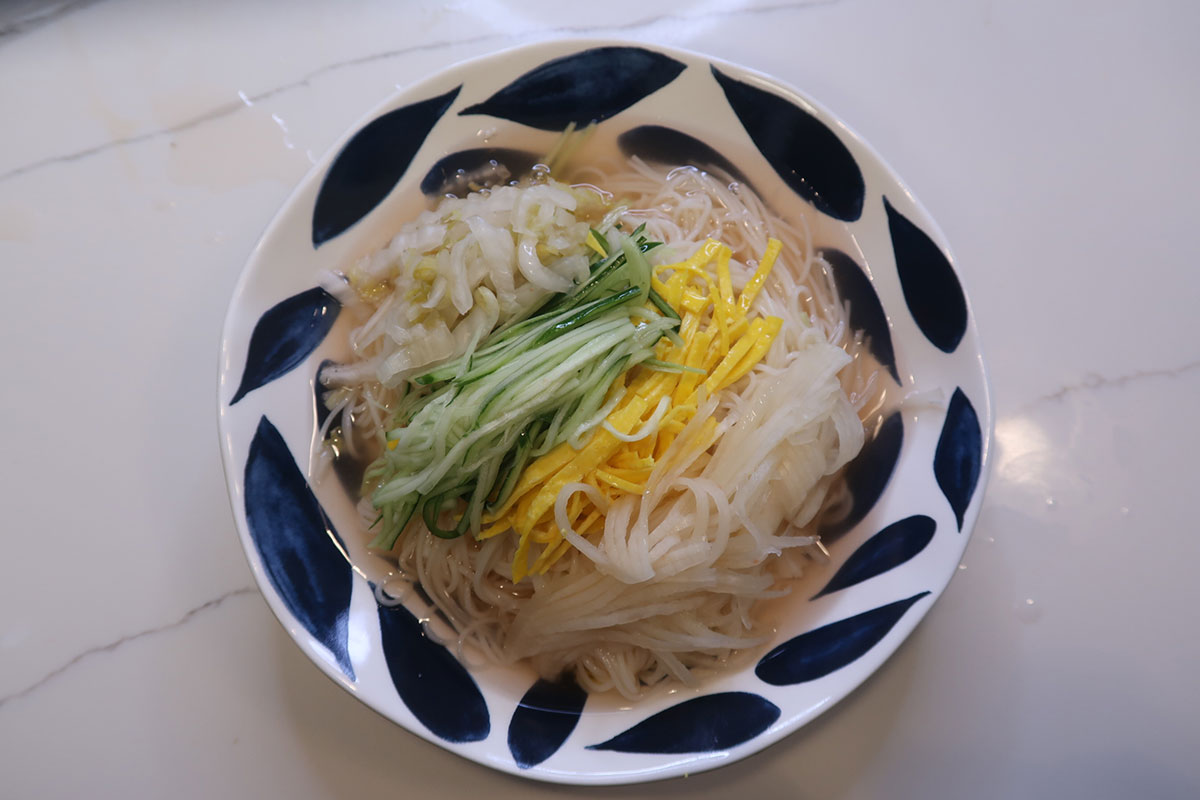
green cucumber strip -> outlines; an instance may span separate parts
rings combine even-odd
[[[612,252],[607,240],[602,233],[594,228],[590,228],[590,233],[605,252],[605,257]]]
[[[394,548],[396,542],[412,517],[417,505],[417,499],[415,498],[410,502],[401,502],[396,508],[396,521],[386,522],[380,531],[368,544],[369,548],[389,551]],[[381,517],[385,517],[387,512],[381,512]]]
[[[615,295],[593,302],[575,314],[542,333],[535,341],[535,345],[546,344],[568,332],[577,328],[595,319],[609,310],[636,297],[641,293],[641,289],[637,287],[631,287]]]
[[[530,457],[536,435],[535,428],[537,420],[522,433],[517,445],[510,453],[505,465],[501,469],[502,478],[498,482],[498,488],[495,495],[495,500],[485,506],[486,511],[492,511],[502,506],[510,497]]]
[[[648,298],[663,315],[672,319],[675,321],[674,330],[678,331],[681,321],[681,317],[675,310],[655,289],[650,288]]]
[[[429,532],[440,538],[447,539],[459,538],[466,530],[469,524],[469,516],[465,513],[454,528],[441,528],[438,522],[438,517],[444,504],[449,500],[457,499],[460,495],[454,490],[443,493],[426,497],[422,500],[421,507],[422,518]]]
[[[653,358],[648,358],[640,364],[649,369],[662,372],[675,373],[689,373],[701,375],[708,375],[705,371],[698,368],[672,362],[668,362]]]

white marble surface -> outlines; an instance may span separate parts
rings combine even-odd
[[[31,2],[0,5],[0,264],[4,284],[4,557],[0,562],[0,780],[4,797],[472,796],[785,797],[824,798],[1194,797],[1200,794],[1200,720],[1196,495],[1200,386],[1200,275],[1194,258],[1200,130],[1200,6],[1194,3],[953,0],[695,3],[672,8],[621,0],[585,8],[550,2],[352,3],[277,3]],[[776,75],[821,100],[876,147],[911,186],[950,239],[986,346],[998,410],[994,471],[975,536],[948,591],[889,663],[831,713],[767,751],[713,773],[628,789],[566,790],[495,773],[425,743],[352,700],[303,658],[253,588],[225,496],[215,429],[216,356],[220,326],[235,280],[258,235],[315,156],[392,89],[462,59],[528,41],[577,34],[614,35],[694,49]]]

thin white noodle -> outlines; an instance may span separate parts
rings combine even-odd
[[[657,431],[658,427],[670,406],[670,397],[662,397],[650,419],[648,419],[638,431],[630,434],[624,434],[618,431],[607,421],[602,424],[603,428],[615,438],[623,442],[629,443],[641,441]]]

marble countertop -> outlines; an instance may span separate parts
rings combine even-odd
[[[837,798],[1194,797],[1200,794],[1200,692],[1196,692],[1199,536],[1190,503],[1200,432],[1193,413],[1200,396],[1200,273],[1186,244],[1197,225],[1200,123],[1200,5],[1183,3],[830,0],[826,2],[705,2],[666,7],[620,0],[585,9],[544,0],[326,4],[155,3],[144,0],[14,2],[0,9],[0,257],[6,294],[3,489],[7,550],[0,566],[0,793],[13,797],[473,796],[776,797]],[[759,754],[708,774],[626,789],[563,789],[496,773],[430,745],[354,701],[305,660],[255,590],[230,514],[217,444],[215,382],[219,331],[235,282],[259,234],[316,156],[392,90],[460,60],[526,42],[576,35],[616,36],[692,49],[772,74],[816,97],[868,140],[906,180],[950,240],[984,341],[997,409],[994,467],[979,521],[956,578],[914,634],[868,682],[815,723]]]

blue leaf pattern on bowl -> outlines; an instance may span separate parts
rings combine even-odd
[[[935,452],[934,463],[934,472],[937,483],[954,511],[959,531],[961,532],[965,514],[980,476],[982,456],[982,434],[976,411],[960,387],[955,389]]]
[[[462,743],[484,740],[490,732],[490,718],[485,700],[477,685],[465,667],[443,646],[430,639],[415,616],[402,606],[389,607],[380,605],[378,612],[383,652],[392,681],[401,699],[416,718],[435,735],[449,742]]]
[[[608,119],[669,84],[684,70],[685,65],[670,57],[638,47],[602,47],[551,60],[524,74],[482,102],[464,109],[459,115],[486,114],[544,130],[561,131],[572,123],[581,126]]]
[[[772,725],[781,715],[780,709],[760,695],[746,692],[725,692],[695,698],[668,708],[602,743],[591,745],[587,749],[639,753],[678,754],[710,752],[729,749],[756,737]]]
[[[958,346],[966,330],[968,316],[965,296],[960,283],[948,259],[935,242],[921,229],[892,206],[885,196],[884,202],[897,269],[904,297],[913,318],[924,335],[936,347],[946,353],[953,352]]]
[[[337,155],[323,181],[315,202],[312,224],[312,243],[315,248],[342,233],[364,217],[384,199],[403,176],[414,157],[439,119],[444,115],[459,93],[461,86],[448,92],[386,113],[368,123],[351,138]]]
[[[926,515],[914,515],[891,524],[862,544],[838,570],[823,589],[815,595],[813,599],[847,588],[888,571],[910,560],[922,551],[933,538],[936,528],[936,522]]]
[[[529,151],[511,148],[473,148],[452,153],[439,160],[427,173],[420,185],[421,192],[432,198],[439,199],[449,194],[461,197],[480,188],[488,188],[517,179],[530,172],[541,159],[538,155]]]
[[[851,499],[850,507],[844,516],[822,520],[817,531],[826,542],[832,542],[859,523],[875,505],[889,482],[898,460],[903,442],[903,421],[900,412],[894,412],[882,422],[877,432],[867,442],[858,456],[847,465],[844,474],[844,480]]]
[[[828,262],[841,299],[850,303],[849,321],[851,328],[862,331],[869,344],[871,352],[879,363],[887,369],[897,383],[901,383],[896,363],[887,317],[877,293],[866,273],[851,256],[838,249],[826,248],[817,252]]]
[[[339,538],[296,464],[286,443],[274,425],[263,415],[250,446],[244,470],[244,498],[247,526],[265,572],[282,601],[301,626],[332,653],[342,671],[352,680],[356,678],[347,649],[347,624],[352,584],[352,571]]]
[[[511,719],[508,731],[508,747],[517,765],[524,770],[543,762],[558,750],[575,728],[588,697],[587,693],[570,677],[558,681],[538,680],[523,696]]]
[[[725,75],[713,65],[712,72],[747,133],[758,149],[789,187],[823,213],[843,221],[855,221],[861,216],[865,193],[865,185],[862,173],[852,154],[836,134],[817,118],[780,96]]]
[[[716,168],[739,182],[750,185],[745,175],[731,162],[716,150],[704,142],[679,130],[659,125],[643,125],[624,132],[618,138],[618,146],[626,157],[636,156],[644,160],[674,166],[689,165],[704,169]]]
[[[756,675],[766,683],[781,686],[816,680],[848,665],[864,655],[883,639],[911,606],[931,592],[924,591],[912,596],[824,626],[797,636],[774,648],[760,660],[755,670]]]
[[[247,359],[239,386],[229,405],[235,404],[248,393],[274,380],[298,366],[322,341],[334,323],[341,309],[340,303],[323,288],[315,287],[283,300],[265,312],[257,322],[249,340]]]

